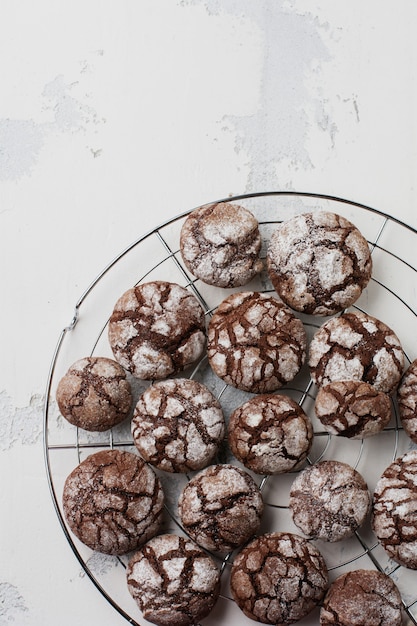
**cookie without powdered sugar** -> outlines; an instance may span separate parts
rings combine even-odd
[[[141,284],[130,289],[122,295],[116,303],[109,322],[108,332],[109,342],[115,358],[124,368],[132,373],[136,378],[145,380],[162,379],[182,371],[201,357],[204,351],[206,341],[204,312],[196,297],[186,289],[177,284],[163,281],[157,281]]]
[[[320,613],[320,626],[402,626],[402,602],[400,592],[391,578],[385,573],[375,570],[357,569],[341,575],[332,583],[325,597]]]
[[[350,306],[357,300],[368,283],[372,272],[372,261],[368,243],[356,226],[342,216],[329,212],[321,211],[300,214],[281,223],[274,232],[271,237],[267,253],[267,269],[273,285],[278,294],[286,304],[295,310],[309,314],[325,316],[335,314]]]
[[[327,320],[317,331],[310,342],[309,353],[309,364],[311,377],[318,387],[322,386],[331,382],[345,380],[354,380],[367,382],[371,384],[378,390],[391,395],[396,389],[403,373],[405,358],[401,344],[394,331],[381,321],[370,315],[360,311],[352,311]]]
[[[213,559],[194,543],[188,539],[172,534],[163,534],[152,539],[133,555],[129,561],[126,572],[128,589],[139,607],[145,619],[160,626],[194,626],[211,612],[219,596],[220,590],[220,577],[218,569]]]
[[[363,439],[373,436],[383,430],[391,420],[392,410],[390,397],[382,391],[378,391],[374,386],[367,382],[348,380],[350,381],[335,381],[321,387],[318,391],[315,402],[315,413],[326,431],[333,435],[337,435],[353,439]]]
[[[192,274],[207,284],[225,288],[236,287],[247,284],[252,278],[262,270],[263,264],[259,256],[261,241],[258,222],[251,212],[242,206],[226,202],[202,206],[191,212],[182,226],[180,237],[180,248],[183,260],[186,266]]]
[[[417,450],[412,450],[397,459],[387,467],[378,481],[374,493],[372,523],[374,532],[389,556],[398,563],[413,570],[417,570]]]
[[[255,539],[240,552],[235,559],[231,571],[230,586],[235,602],[247,617],[255,621],[276,626],[285,626],[300,621],[320,604],[328,588],[328,574],[326,564],[322,555],[312,543],[296,534],[283,532],[266,533]]]
[[[109,429],[123,421],[129,413],[132,403],[132,396],[131,387],[126,378],[126,371],[115,361],[105,357],[86,357],[73,363],[58,384],[56,394],[56,399],[61,413],[70,423],[87,431],[101,432]]]
[[[147,388],[137,402],[132,421],[132,433],[135,445],[143,458],[157,468],[170,472],[185,472],[199,470],[207,466],[214,458],[224,437],[225,431],[225,421],[220,403],[207,387],[195,380],[177,378],[156,382]]]
[[[270,475],[293,471],[301,466],[307,457],[313,441],[313,428],[309,418],[298,404],[289,397],[278,394],[263,394],[252,398],[236,409],[229,418],[228,437],[231,450],[235,457],[246,467],[257,474]]]
[[[305,360],[307,339],[303,324],[286,305],[275,298],[263,293],[255,292],[243,292],[232,294],[222,301],[210,321],[208,329],[208,358],[213,371],[225,382],[241,390],[256,393],[264,393],[274,391],[292,380],[299,372]]]
[[[319,539],[329,542],[337,542],[352,536],[357,529],[364,523],[371,509],[371,496],[365,481],[359,472],[346,463],[333,460],[325,460],[304,469],[295,479],[290,490],[289,509],[295,524],[305,536],[311,539]]]
[[[159,480],[155,473],[138,455],[114,449],[108,449],[92,454],[79,464],[66,479],[62,496],[64,515],[71,530],[78,539],[93,550],[107,554],[116,555],[124,554],[137,548],[156,534],[161,527],[164,499],[164,494]]]
[[[415,359],[406,370],[399,385],[397,394],[399,413],[403,428],[407,435],[417,444],[417,359]]]
[[[196,474],[185,487],[180,496],[178,504],[179,515],[184,529],[194,541],[205,549],[221,553],[226,553],[233,550],[247,541],[258,531],[264,509],[264,505],[261,493],[253,478],[246,471],[228,464],[212,465]]]

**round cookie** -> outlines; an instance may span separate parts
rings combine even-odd
[[[259,257],[261,246],[261,239],[259,231],[258,222],[249,210],[239,205],[226,202],[202,206],[191,212],[182,226],[180,237],[180,248],[183,260],[186,266],[192,274],[207,284],[225,288],[241,286],[246,284],[258,273],[262,270],[263,264]]]
[[[231,571],[230,585],[234,600],[246,616],[254,621],[281,626],[297,622],[305,617],[320,604],[328,588],[328,576],[326,564],[319,550],[310,542],[295,534],[283,532],[276,532],[263,535],[255,539],[240,552],[235,559]]]
[[[294,523],[309,539],[319,539],[329,542],[336,542],[352,536],[357,529],[363,524],[371,509],[371,496],[366,483],[362,476],[356,470],[346,463],[332,460],[324,460],[303,470],[295,479],[290,490],[289,507]]]
[[[321,387],[318,391],[315,402],[315,413],[326,431],[334,435],[338,435],[352,439],[363,439],[374,435],[381,431],[390,421],[392,412],[390,396],[379,390],[369,383],[351,380],[348,381],[335,381]]]
[[[173,534],[165,534],[153,538],[138,550],[130,559],[126,572],[128,589],[146,620],[161,626],[193,626],[210,613],[220,594],[220,575],[214,560],[190,540]]]
[[[402,603],[401,596],[397,587],[391,578],[385,573],[375,570],[354,570],[341,575],[333,582],[324,599],[320,614],[320,626],[402,626]]]
[[[160,482],[152,469],[138,456],[129,452],[112,449],[106,449],[89,456],[72,471],[65,481],[62,498],[65,518],[71,530],[78,539],[93,550],[107,554],[120,555],[135,549],[158,532],[162,519],[164,496]]]
[[[398,389],[397,394],[399,413],[403,428],[407,435],[417,444],[417,359],[415,359],[407,369],[403,376]]]
[[[114,360],[104,357],[86,357],[73,363],[57,385],[56,398],[59,409],[64,418],[72,424],[85,430],[98,432],[107,430],[121,422],[128,416],[132,403],[132,397],[131,388],[123,368]]]
[[[163,281],[156,281],[141,284],[126,291],[116,303],[109,322],[108,332],[109,342],[115,358],[122,366],[136,377],[143,380],[162,379],[183,370],[202,356],[205,346],[205,318],[203,309],[194,295],[179,285]]]
[[[370,315],[359,311],[353,311],[327,320],[315,333],[310,343],[309,352],[309,361],[310,373],[313,381],[319,387],[331,382],[343,380],[356,380],[370,383],[379,391],[389,394],[394,392],[401,378],[404,366],[404,354],[400,341],[394,332],[384,323]]]
[[[194,380],[177,378],[157,382],[147,388],[137,402],[132,421],[132,433],[135,445],[143,458],[154,466],[169,472],[186,472],[201,469],[209,464],[216,454],[225,434],[225,423],[222,409],[219,402],[206,386]]]
[[[228,428],[228,437],[231,450],[235,457],[249,469],[255,473],[269,475],[293,471],[301,466],[310,451],[313,440],[313,428],[310,420],[301,407],[293,400],[287,396],[276,394],[266,394],[253,397],[235,410],[230,417]]]
[[[263,293],[255,292],[242,292],[233,294],[224,299],[215,312],[209,324],[207,349],[209,362],[214,372],[225,382],[241,390],[256,393],[266,393],[276,390],[292,380],[298,373],[305,360],[306,352],[306,333],[301,320],[294,316],[290,309],[275,298]]]
[[[372,260],[368,243],[356,226],[341,216],[331,212],[321,211],[300,214],[281,223],[272,234],[267,253],[267,268],[272,283],[278,294],[287,305],[298,311],[314,315],[326,316],[339,312],[353,304],[359,297],[370,279],[372,271]]]
[[[210,466],[193,477],[183,490],[179,498],[178,507],[180,519],[184,529],[195,542],[208,550],[222,553],[226,553],[233,550],[247,541],[258,531],[264,507],[262,496],[260,491],[252,477],[243,470],[228,464]]]
[[[391,558],[405,567],[415,570],[417,569],[417,450],[411,450],[388,466],[377,483],[374,493],[372,523],[373,529],[381,544]]]

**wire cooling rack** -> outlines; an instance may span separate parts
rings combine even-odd
[[[125,571],[128,557],[114,557],[92,552],[72,535],[64,519],[61,500],[64,480],[76,465],[90,454],[102,448],[117,448],[135,451],[130,431],[130,419],[105,433],[88,433],[69,424],[60,416],[55,400],[56,385],[72,363],[80,358],[91,355],[112,357],[107,338],[108,320],[118,297],[133,285],[154,280],[166,280],[180,284],[194,293],[204,308],[208,318],[230,291],[206,285],[190,275],[184,266],[179,249],[179,236],[187,211],[140,237],[105,267],[78,300],[69,324],[60,333],[49,370],[44,407],[44,456],[51,495],[58,519],[69,545],[86,574],[102,595],[131,625],[140,626],[147,624],[127,590]],[[368,240],[373,257],[373,276],[354,308],[367,312],[389,325],[399,337],[406,355],[406,367],[417,355],[417,231],[398,220],[376,209],[345,199],[321,194],[290,192],[262,192],[231,197],[220,200],[239,203],[249,209],[258,219],[263,242],[261,256],[265,257],[270,236],[278,223],[301,212],[321,210],[333,211],[351,220]],[[308,463],[330,458],[348,462],[363,475],[371,492],[383,471],[394,459],[414,446],[401,427],[394,398],[393,418],[385,430],[372,438],[356,441],[328,435],[314,416],[315,388],[305,367],[289,386],[278,391],[296,399],[313,421],[315,436]],[[389,559],[372,532],[369,521],[352,538],[333,544],[315,542],[326,560],[331,581],[344,572],[354,569],[378,569],[390,575],[400,590],[404,606],[404,626],[417,625],[417,572],[402,567]],[[261,488],[266,505],[260,532],[279,530],[299,532],[292,522],[287,506],[289,492],[295,473],[266,477],[254,476]],[[222,574],[222,592],[215,609],[203,622],[208,626],[254,624],[237,608],[230,595],[228,579],[234,554],[218,561]],[[205,357],[193,368],[181,374],[205,383],[221,402],[226,420],[234,409],[248,399],[249,395],[226,385],[214,375]],[[166,521],[164,530],[182,533],[176,510],[178,496],[190,476],[158,472],[166,493]],[[264,272],[240,290],[274,292],[267,276]],[[301,315],[309,340],[325,318]],[[130,378],[135,401],[150,383]],[[218,462],[230,462],[238,465],[225,444],[219,454]],[[305,626],[317,626],[320,620],[317,609],[301,622]]]

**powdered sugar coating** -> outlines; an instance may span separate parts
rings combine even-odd
[[[390,422],[392,410],[390,397],[383,392],[379,391],[369,383],[358,381],[335,381],[325,385],[318,390],[315,402],[315,413],[327,432],[334,435],[338,435],[353,439],[363,439],[373,436],[381,431]]]
[[[182,525],[191,538],[204,548],[221,553],[229,552],[249,540],[258,530],[264,508],[262,496],[260,491],[252,477],[247,472],[228,464],[222,465],[212,465],[195,475],[186,486],[181,493],[178,504],[178,509]]]
[[[314,335],[309,348],[309,366],[312,379],[319,387],[334,381],[351,380],[364,381],[370,383],[378,390],[391,395],[397,387],[402,375],[405,359],[403,350],[400,342],[393,330],[380,320],[361,311],[352,311],[330,319],[325,322]]]
[[[320,552],[312,543],[294,533],[276,532],[262,535],[251,542],[236,557],[232,567],[230,584],[233,597],[239,607],[247,617],[258,622],[280,626],[288,625],[297,622],[310,613],[322,600],[328,587],[328,576],[326,564]]]
[[[399,590],[391,578],[385,573],[375,570],[365,570],[361,569],[351,571],[341,575],[333,582],[324,599],[320,614],[320,626],[402,626],[402,603]]]
[[[400,564],[411,569],[417,569],[417,450],[411,450],[389,465],[380,478],[375,488],[374,495],[372,524],[374,532],[391,558]]]
[[[128,589],[142,612],[145,619],[161,626],[192,626],[209,614],[218,599],[220,588],[220,575],[214,560],[193,542],[185,538],[172,534],[164,534],[152,539],[131,557],[126,572]]]
[[[210,365],[216,374],[227,383],[242,390],[257,393],[266,393],[277,389],[294,379],[304,362],[306,354],[306,334],[303,324],[291,311],[288,307],[276,299],[266,294],[257,292],[243,292],[230,295],[220,304],[209,323],[208,332],[208,356]]]
[[[348,464],[333,460],[326,460],[304,469],[295,479],[290,491],[289,508],[295,524],[309,538],[321,539],[330,542],[336,542],[351,536],[363,524],[371,509],[371,497],[366,482],[360,474]]]
[[[125,419],[130,411],[132,400],[131,388],[124,370],[116,361],[103,357],[86,357],[73,363],[58,384],[56,395],[57,402],[61,413],[70,423],[85,430],[97,432],[108,430]]]
[[[268,271],[274,287],[285,303],[295,310],[316,315],[329,315],[339,312],[353,304],[369,281],[372,271],[372,261],[369,247],[366,240],[357,228],[350,221],[334,213],[322,211],[300,214],[280,224],[271,236],[267,256]]]
[[[120,555],[135,549],[157,533],[161,525],[164,499],[164,494],[159,480],[153,470],[138,456],[129,452],[113,449],[109,449],[92,454],[79,464],[66,479],[63,492],[63,506],[65,517],[73,533],[85,544],[94,550],[108,554]]]
[[[249,469],[258,474],[277,474],[294,470],[300,467],[305,460],[311,447],[313,439],[313,428],[310,420],[299,405],[289,397],[277,394],[264,394],[252,398],[236,409],[230,416],[228,430],[230,448],[235,457]]]
[[[136,377],[143,380],[161,379],[181,371],[201,357],[205,347],[205,321],[204,312],[199,302],[193,294],[179,285],[163,281],[155,281],[141,284],[124,293],[116,303],[110,319],[108,331],[109,342],[116,360]]]
[[[417,444],[417,359],[415,359],[407,369],[403,376],[399,386],[397,395],[400,419],[405,432]]]
[[[221,287],[234,287],[241,286],[249,282],[255,275],[261,271],[263,264],[259,257],[261,241],[257,220],[250,211],[240,205],[224,202],[200,207],[191,212],[182,226],[180,237],[180,247],[183,259],[188,269],[205,283]]]
[[[147,388],[137,402],[132,421],[132,433],[135,444],[142,457],[148,462],[162,470],[170,472],[187,472],[201,469],[212,461],[225,434],[225,424],[222,409],[219,402],[206,386],[194,380],[178,378],[158,382]]]

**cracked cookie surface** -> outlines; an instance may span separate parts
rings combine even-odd
[[[142,457],[148,462],[162,470],[170,472],[185,472],[199,470],[208,465],[216,454],[225,434],[225,425],[223,413],[220,403],[207,387],[195,380],[177,378],[164,381],[159,381],[148,387],[137,402],[132,420],[132,433],[135,444]]]
[[[319,550],[310,542],[296,534],[283,532],[275,532],[262,535],[251,542],[237,555],[232,566],[230,584],[233,597],[239,607],[247,617],[256,621],[277,626],[283,626],[297,622],[306,616],[319,605],[328,588],[328,576],[326,564]]]
[[[281,223],[274,232],[271,237],[267,253],[267,268],[273,285],[278,294],[286,304],[295,310],[309,314],[326,316],[339,312],[353,304],[359,297],[370,279],[372,271],[372,261],[368,243],[356,226],[342,216],[329,212],[321,211],[316,213],[303,213]]]
[[[311,448],[313,437],[313,428],[309,418],[295,401],[286,396],[278,394],[263,394],[252,398],[236,409],[230,417],[228,428],[228,439],[231,450],[235,457],[249,469],[258,474],[277,474],[292,471],[299,468],[305,460]]]
[[[405,432],[417,444],[417,359],[415,359],[407,369],[403,376],[399,386],[397,395],[400,419]]]
[[[178,509],[181,522],[185,530],[196,543],[209,550],[221,553],[229,552],[249,540],[257,531],[259,527],[264,508],[261,492],[252,477],[246,472],[237,467],[227,464],[220,464],[211,466],[201,471],[190,480],[181,493],[178,504]]]
[[[110,449],[92,454],[79,464],[66,479],[62,498],[65,517],[71,530],[78,539],[92,549],[106,554],[119,555],[133,550],[156,534],[161,526],[164,497],[162,487],[158,478],[154,472],[138,455],[129,452]]]
[[[250,211],[240,205],[225,202],[203,206],[190,213],[182,227],[180,237],[180,250],[185,264],[192,274],[207,284],[225,288],[235,287],[245,285],[258,273],[262,270],[263,264],[259,256],[261,245],[261,239],[257,220]]]
[[[141,610],[145,619],[160,626],[192,626],[208,615],[217,601],[220,591],[220,578],[218,569],[213,559],[193,542],[185,538],[172,534],[164,534],[151,539],[134,554],[129,561],[126,572],[128,589]]]
[[[130,385],[126,378],[126,372],[116,361],[103,357],[86,357],[73,363],[58,384],[56,398],[61,414],[72,424],[85,430],[97,432],[108,430],[125,419],[129,413],[132,403],[132,395]]]
[[[209,362],[214,372],[225,382],[241,390],[256,393],[264,393],[276,390],[295,378],[304,363],[306,354],[306,333],[302,323],[287,306],[275,298],[263,293],[255,292],[243,292],[230,295],[221,302],[209,323],[207,348]]]
[[[143,380],[161,379],[182,371],[202,356],[206,341],[204,312],[196,297],[186,289],[177,284],[163,281],[155,281],[141,284],[126,291],[116,303],[109,322],[108,332],[109,342],[115,358],[122,366],[136,377]]]

